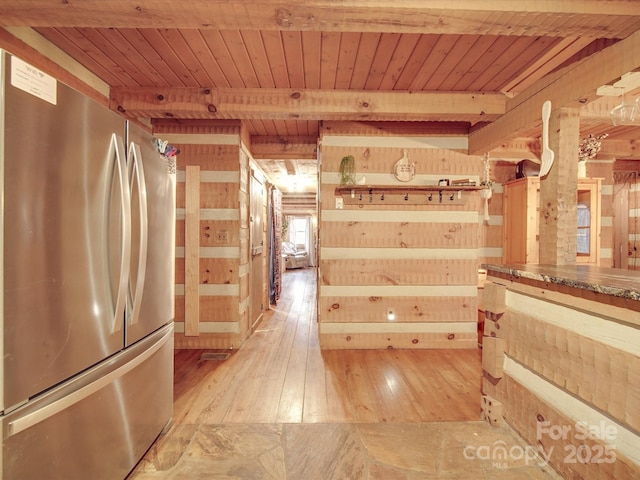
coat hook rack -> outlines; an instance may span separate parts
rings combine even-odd
[[[465,203],[472,192],[482,190],[479,186],[464,184],[466,185],[450,185],[446,186],[434,185],[412,185],[408,186],[390,185],[353,185],[337,187],[335,191],[336,196],[342,196],[345,205],[373,205],[379,204],[392,205],[435,205],[439,204],[454,205],[461,205]]]

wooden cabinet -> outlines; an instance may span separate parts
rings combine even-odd
[[[526,177],[509,182],[504,185],[503,210],[503,263],[539,263],[540,177]],[[578,179],[577,201],[578,205],[578,228],[576,234],[578,248],[576,258],[577,263],[599,264],[600,253],[601,179],[597,178]]]

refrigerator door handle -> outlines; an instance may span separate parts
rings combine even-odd
[[[130,361],[73,392],[51,403],[8,423],[7,432],[8,437],[18,434],[55,415],[65,410],[114,382],[136,368],[152,356],[158,351],[172,338],[173,330],[172,326],[164,330],[161,337],[145,350]]]
[[[112,334],[122,330],[124,320],[128,281],[130,269],[131,245],[131,237],[130,192],[123,140],[118,136],[112,133],[111,148],[113,149],[115,158],[115,169],[120,188],[120,205],[123,224],[121,238],[121,253],[118,289],[116,297]]]
[[[135,284],[135,288],[132,293],[132,301],[133,309],[130,319],[130,324],[134,324],[138,322],[141,307],[143,290],[146,277],[147,254],[148,242],[148,217],[146,184],[140,147],[133,141],[130,145],[130,152],[132,160],[129,164],[131,169],[130,178],[132,189],[135,181],[137,183],[139,199],[140,238],[138,262],[137,275]],[[134,287],[131,284],[129,288]]]

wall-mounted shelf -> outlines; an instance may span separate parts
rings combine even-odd
[[[462,185],[443,186],[433,185],[397,186],[350,185],[337,187],[335,191],[336,197],[342,197],[344,204],[351,205],[458,205],[466,203],[466,199],[468,192],[481,190],[483,187],[478,186]]]

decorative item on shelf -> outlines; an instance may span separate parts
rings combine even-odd
[[[340,176],[340,185],[352,185],[356,184],[355,171],[355,158],[351,155],[347,155],[342,158],[340,164],[339,168]]]
[[[492,189],[493,183],[490,179],[490,167],[489,154],[485,152],[483,159],[484,172],[483,173],[483,179],[480,183],[480,186],[483,187],[480,191],[480,196],[484,201],[484,221],[488,223],[490,220],[488,205],[488,201],[492,196]]]
[[[608,137],[607,133],[596,136],[590,134],[586,137],[582,139],[579,145],[578,160],[578,178],[586,178],[586,161],[595,157],[602,147],[602,140]]]
[[[415,162],[410,162],[408,155],[408,150],[405,149],[403,152],[403,157],[397,161],[394,167],[394,175],[396,179],[403,182],[407,182],[412,180],[415,176]]]
[[[554,153],[549,146],[549,127],[548,123],[550,118],[551,108],[551,102],[548,100],[543,103],[542,110],[542,141],[541,164],[539,176],[542,177],[548,174],[554,162]]]

